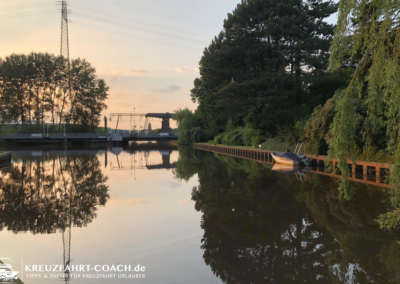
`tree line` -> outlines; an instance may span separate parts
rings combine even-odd
[[[230,139],[224,135],[237,129],[253,129],[253,142],[260,142],[257,136],[266,137],[280,136],[284,138],[296,128],[302,130],[313,109],[333,96],[336,89],[347,86],[348,80],[348,72],[342,71],[329,72],[328,68],[330,52],[330,44],[333,39],[334,26],[326,22],[326,18],[337,11],[337,5],[332,1],[313,1],[291,0],[278,1],[272,0],[247,0],[240,3],[224,22],[223,29],[205,50],[199,64],[201,76],[194,81],[194,87],[191,91],[192,101],[199,104],[195,114],[199,119],[196,127],[200,127],[205,131],[202,140],[212,139],[222,134],[216,142],[226,142],[223,144],[247,144],[242,137],[247,131],[240,131]],[[182,132],[187,131],[181,127]]]
[[[352,184],[344,178],[350,175],[347,159],[396,163],[389,178],[393,189],[393,211],[379,219],[383,227],[395,227],[400,221],[400,134],[398,127],[400,120],[400,82],[399,78],[400,50],[400,2],[387,0],[364,0],[360,1],[342,0],[338,2],[319,0],[243,0],[225,20],[222,30],[204,51],[200,63],[200,77],[195,80],[191,94],[192,100],[199,105],[194,113],[186,109],[178,111],[176,118],[179,122],[180,142],[184,144],[213,140],[215,144],[246,145],[258,146],[263,140],[268,145],[274,145],[274,141],[288,145],[304,142],[316,147],[318,154],[326,154],[341,159],[338,168],[343,176],[339,190],[344,196],[350,199],[353,194]],[[329,24],[327,18],[338,12],[338,25]]]
[[[62,56],[57,56],[46,53],[32,53],[28,55],[20,54],[13,54],[0,60],[0,112],[2,125],[17,122],[31,130],[41,130],[43,121],[51,124],[53,130],[60,129],[62,124],[66,124],[69,131],[87,131],[95,129],[99,125],[101,112],[108,107],[105,102],[108,96],[109,88],[103,79],[97,78],[95,69],[85,59],[73,59],[70,63],[70,69],[68,60]]]

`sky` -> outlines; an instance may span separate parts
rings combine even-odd
[[[200,75],[198,69],[203,50],[222,29],[223,21],[228,13],[232,11],[240,0],[206,0],[198,1],[176,0],[69,0],[69,18],[71,22],[69,26],[70,58],[85,58],[96,68],[98,77],[103,78],[110,87],[109,98],[107,102],[109,109],[103,113],[128,112],[145,113],[154,112],[172,112],[177,109],[187,107],[193,110],[197,107],[190,99],[190,91],[193,87],[193,80]],[[5,57],[13,53],[47,52],[54,54],[60,54],[61,20],[61,9],[56,0],[0,0],[0,57]],[[129,122],[122,122],[122,128],[129,128]],[[153,128],[158,126],[158,121],[153,121]]]
[[[109,96],[107,102],[108,108],[104,113],[108,118],[110,113],[122,112],[127,113],[172,112],[180,108],[196,109],[197,105],[191,101],[190,94],[194,79],[199,76],[199,64],[203,51],[222,29],[224,20],[228,13],[232,12],[240,0],[205,0],[199,1],[189,0],[69,0],[69,37],[71,58],[85,58],[96,68],[98,77],[103,78],[110,87]],[[5,57],[13,53],[47,52],[60,55],[61,21],[61,8],[57,0],[0,0],[0,57]],[[119,128],[129,129],[131,124],[128,117],[122,121]],[[151,121],[153,129],[161,126],[159,119]],[[332,23],[336,21],[336,16],[332,16],[328,21]],[[107,126],[115,127],[116,119]]]

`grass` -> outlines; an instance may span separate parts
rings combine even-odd
[[[262,143],[261,145],[261,149],[263,150],[274,151],[286,152],[286,150],[290,150],[293,153],[297,145],[289,145],[285,143],[277,141],[278,140],[272,139],[268,139],[267,141]],[[315,155],[316,155],[318,151],[319,150],[314,148],[317,148],[312,146],[314,145],[309,145],[306,147],[303,145],[300,152],[304,154]],[[210,145],[225,146],[239,148],[255,149],[259,149],[258,147],[246,146],[227,145],[223,144],[216,144],[212,141],[211,141],[204,143],[199,143],[202,144]]]
[[[199,144],[211,145],[222,146],[228,147],[241,148],[255,149],[259,149],[260,148],[256,148],[251,146],[244,146],[230,145],[220,144],[216,144],[212,141],[208,141],[210,142],[198,143]]]

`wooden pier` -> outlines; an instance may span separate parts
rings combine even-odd
[[[3,152],[5,153],[0,153],[0,168],[8,167],[11,166],[11,152]]]
[[[388,188],[392,187],[384,182],[386,172],[393,164],[362,161],[356,161],[354,165],[350,159],[347,163],[351,169],[351,176],[346,179],[358,182],[375,185]],[[193,143],[191,148],[218,153],[240,158],[271,164],[275,163],[271,155],[272,151],[253,148],[245,148],[225,146],[205,144]],[[328,156],[324,156],[306,155],[310,160],[310,164],[308,172],[340,178],[342,176],[337,173],[336,166],[339,160],[335,158],[331,160],[332,164],[332,171],[328,171],[327,166],[324,161]]]

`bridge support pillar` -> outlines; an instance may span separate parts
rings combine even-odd
[[[162,132],[170,132],[170,122],[169,117],[165,118],[162,118]]]

